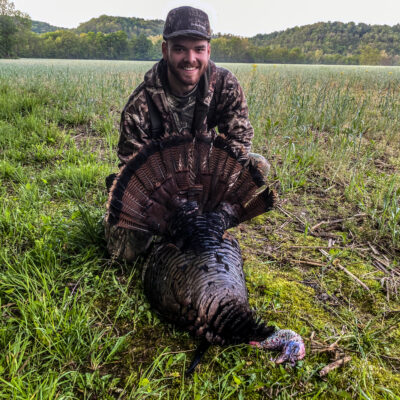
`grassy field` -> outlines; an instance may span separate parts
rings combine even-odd
[[[250,65],[229,65],[244,86],[255,131],[254,151],[264,154],[272,163],[271,184],[280,195],[277,209],[233,230],[242,247],[251,305],[265,321],[300,332],[306,340],[307,356],[296,367],[278,366],[269,360],[274,355],[244,346],[212,348],[192,378],[183,377],[196,345],[194,339],[159,320],[144,298],[140,277],[141,258],[133,265],[112,263],[105,250],[101,221],[105,210],[106,192],[103,178],[117,169],[116,147],[120,112],[131,91],[140,81],[151,63],[94,61],[4,60],[0,62],[0,329],[0,399],[291,399],[400,399],[400,68]],[[321,376],[324,367],[341,358],[346,364]]]

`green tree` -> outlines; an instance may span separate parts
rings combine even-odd
[[[14,3],[7,0],[0,0],[0,57],[14,57],[17,53],[17,45],[22,46],[30,29],[30,20],[28,15],[15,9]]]
[[[321,49],[317,49],[317,51],[316,49],[313,55],[314,62],[319,63],[320,63],[321,59],[323,55],[323,51]]]
[[[153,45],[151,41],[142,33],[138,37],[134,38],[131,39],[130,44],[130,58],[134,59],[135,60],[146,60],[150,58],[150,56],[152,49]]]
[[[288,62],[291,63],[302,63],[304,60],[304,55],[301,50],[300,48],[294,47],[296,48],[292,48],[288,53]]]
[[[370,45],[366,45],[361,49],[360,56],[360,64],[365,65],[379,65],[381,60],[381,55],[380,50]]]
[[[79,40],[79,36],[69,31],[65,30],[55,31],[58,33],[58,37],[54,40],[57,48],[57,57],[62,58],[66,57],[67,58],[82,58],[82,50],[79,45],[80,44]]]
[[[0,58],[8,57],[12,57],[12,51],[14,43],[14,36],[17,31],[17,28],[13,19],[13,18],[7,15],[0,15]]]
[[[153,36],[148,39],[150,39],[152,43],[152,47],[150,52],[149,55],[150,56],[149,59],[152,60],[160,60],[158,59],[162,58],[162,50],[161,52],[162,44],[163,40],[162,35],[156,35],[158,36]]]
[[[84,58],[86,58],[91,59],[96,58],[96,34],[93,32],[90,32],[86,33],[82,33],[79,35],[80,39],[81,46],[83,46],[85,50],[84,54]]]
[[[212,56],[216,61],[239,62],[254,62],[254,49],[249,42],[248,38],[243,38],[232,35],[223,35],[225,36],[220,36],[212,40],[211,44],[212,48]]]

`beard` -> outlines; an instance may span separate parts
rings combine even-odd
[[[175,65],[168,60],[167,59],[167,64],[168,70],[176,81],[183,86],[194,86],[197,84],[207,68],[208,62],[199,66],[197,64],[195,67],[195,73],[185,74],[185,70],[183,68],[186,66],[194,66],[181,61],[178,65]]]

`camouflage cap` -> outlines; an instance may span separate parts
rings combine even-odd
[[[211,31],[208,16],[204,11],[188,6],[184,6],[173,9],[169,12],[164,26],[163,37],[166,40],[181,36],[186,36],[199,38],[209,40],[211,39]]]

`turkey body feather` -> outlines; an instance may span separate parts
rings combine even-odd
[[[152,306],[161,313],[163,317],[189,331],[196,337],[203,337],[212,344],[238,343],[243,342],[248,343],[251,338],[264,338],[274,329],[265,327],[254,320],[253,314],[248,305],[248,299],[242,265],[242,259],[237,241],[232,237],[228,236],[219,243],[218,249],[213,249],[198,251],[191,249],[182,250],[168,243],[162,243],[154,248],[144,270],[144,290]]]

